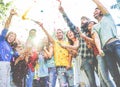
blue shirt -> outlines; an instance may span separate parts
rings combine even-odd
[[[47,59],[47,66],[50,67],[55,67],[55,65],[54,56],[51,57],[53,58]]]
[[[99,23],[95,25],[94,26],[92,30],[94,30],[92,32],[96,31],[98,34],[99,35],[102,47],[103,48],[105,44],[109,39],[113,37],[117,37],[117,29],[113,19],[112,20],[112,16],[109,14],[105,14]]]
[[[14,56],[15,55],[13,50],[9,43],[5,40],[7,39],[5,38],[8,31],[7,29],[3,29],[1,34],[0,37],[0,61],[6,61],[10,62]]]

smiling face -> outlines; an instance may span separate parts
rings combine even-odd
[[[60,29],[58,29],[56,33],[56,36],[58,40],[62,40],[63,38],[63,31]]]
[[[91,31],[93,26],[94,24],[95,26],[95,22],[94,21],[90,21],[92,22],[89,22],[88,26],[88,30]]]
[[[73,32],[69,30],[67,33],[67,37],[70,39],[76,38],[75,37]]]
[[[84,16],[82,16],[81,19],[81,27],[85,27],[89,21],[90,21],[88,17]]]
[[[101,11],[102,10],[100,10],[97,8],[96,8],[93,14],[94,18],[98,19],[99,17],[103,15]]]
[[[37,30],[34,29],[30,30],[29,35],[29,36],[34,37],[36,36],[36,31]]]
[[[44,46],[48,46],[49,44],[49,42],[47,37],[44,37],[43,40],[43,44]]]
[[[8,32],[7,38],[6,38],[8,42],[9,43],[10,43],[14,42],[16,38],[16,34],[14,32],[10,32],[9,34]]]
[[[88,21],[86,18],[82,18],[84,19],[81,19],[81,27],[85,25]]]

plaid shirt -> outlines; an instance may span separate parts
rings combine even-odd
[[[64,11],[63,16],[64,20],[68,23],[67,24],[70,28],[70,30],[74,32],[77,37],[79,37],[79,41],[80,45],[78,52],[80,57],[81,55],[81,58],[93,58],[93,51],[89,49],[88,48],[86,43],[84,39],[83,41],[82,37],[81,39],[78,32],[77,31],[77,27],[72,23]],[[83,31],[83,33],[84,33],[84,32]]]

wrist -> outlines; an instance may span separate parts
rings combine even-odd
[[[63,16],[66,16],[66,14],[63,10],[62,12]]]

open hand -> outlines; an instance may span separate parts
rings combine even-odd
[[[105,56],[105,54],[102,49],[101,51],[100,49],[99,54],[99,55],[104,56]]]
[[[62,14],[64,11],[64,10],[62,6],[60,4],[59,9],[59,10]]]
[[[39,26],[40,24],[40,27],[43,27],[43,23],[39,22],[40,21],[35,21],[35,24],[36,22]]]
[[[57,0],[59,3],[61,6],[61,0]]]
[[[17,12],[13,9],[11,9],[10,14],[13,15],[17,15]]]

